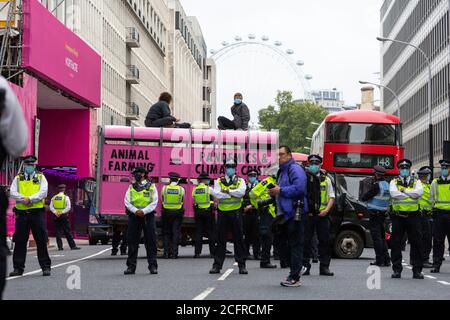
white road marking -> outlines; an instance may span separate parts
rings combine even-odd
[[[235,270],[233,269],[229,269],[217,280],[219,281],[223,281]]]
[[[425,275],[425,277],[430,279],[434,279],[434,280],[438,278],[428,275]]]
[[[412,267],[408,266],[406,266],[407,269],[412,270]]]
[[[450,283],[449,283],[445,281],[437,281],[437,282],[442,284],[445,285],[450,285]]]
[[[236,262],[232,265],[237,266],[239,264]]]
[[[111,250],[111,248],[108,248],[97,253],[86,257],[71,261],[59,264],[51,267],[51,269],[52,269],[76,263],[82,261],[101,255],[106,252]],[[40,273],[42,271],[41,269],[30,272],[26,273],[25,272],[22,276],[12,277],[7,278],[6,280],[12,280],[23,277]]]
[[[197,296],[192,299],[194,300],[204,300],[208,295],[212,293],[215,289],[216,288],[212,287],[207,289],[206,290]]]

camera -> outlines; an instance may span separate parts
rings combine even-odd
[[[261,208],[267,207],[273,204],[275,204],[275,199],[273,198],[269,198],[271,199],[261,200],[260,200],[256,203],[258,203],[258,207]]]

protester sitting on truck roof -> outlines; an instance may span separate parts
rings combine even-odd
[[[231,108],[231,112],[234,118],[235,119],[231,120],[225,117],[221,116],[218,119],[218,126],[219,130],[248,130],[248,126],[250,119],[250,114],[248,106],[243,102],[243,95],[240,93],[236,93],[234,97],[234,104]]]
[[[151,107],[146,117],[145,123],[146,127],[156,127],[179,128],[189,128],[192,126],[188,123],[180,123],[180,119],[177,118],[171,115],[171,110],[169,106],[173,99],[170,93],[164,92],[160,95],[159,101],[153,105]]]

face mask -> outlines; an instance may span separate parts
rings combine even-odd
[[[234,102],[235,105],[239,105],[242,104],[242,100],[240,99],[235,99]]]
[[[443,169],[445,168],[441,169],[441,175],[446,178],[449,176],[449,169],[447,168]]]
[[[318,165],[310,165],[309,169],[313,174],[317,174],[320,170],[320,166]]]
[[[24,170],[26,174],[30,175],[34,173],[35,169],[35,167],[33,166],[25,166]]]
[[[232,177],[235,175],[236,169],[234,168],[227,168],[226,171],[226,175],[231,178]]]
[[[255,177],[249,177],[249,181],[252,185],[253,184],[257,181],[257,178]]]
[[[136,174],[134,177],[137,182],[140,182],[143,178],[140,174]]]
[[[400,172],[400,176],[404,178],[406,178],[410,176],[410,170],[408,169],[401,169]]]

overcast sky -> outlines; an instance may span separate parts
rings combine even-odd
[[[362,100],[358,80],[379,81],[380,58],[380,47],[375,37],[379,35],[379,13],[383,0],[228,0],[224,1],[210,0],[180,0],[187,14],[198,17],[209,50],[222,48],[222,41],[233,42],[236,34],[246,39],[248,34],[255,34],[259,39],[263,35],[269,36],[271,45],[276,40],[281,41],[283,50],[290,49],[294,50],[293,61],[301,60],[305,62],[301,72],[314,76],[309,85],[313,89],[329,89],[336,88],[344,93],[344,99],[348,105],[354,105]],[[217,89],[218,93],[218,113],[228,115],[235,91],[242,91],[244,98],[252,110],[252,121],[257,122],[257,110],[273,102],[277,90],[292,90],[296,98],[301,98],[304,87],[284,59],[268,49],[262,49],[257,46],[251,46],[231,52],[218,61]],[[375,100],[380,98],[377,90]]]

